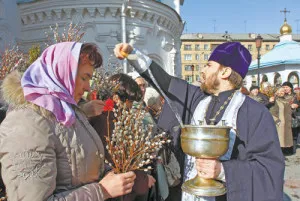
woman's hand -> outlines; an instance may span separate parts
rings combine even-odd
[[[105,105],[105,103],[103,101],[99,100],[92,100],[88,102],[81,105],[80,107],[84,112],[87,116],[88,117],[92,117],[100,115],[103,111],[103,109]]]
[[[104,195],[104,199],[113,198],[117,197],[130,193],[134,184],[134,181],[136,177],[135,173],[131,171],[131,172],[124,173],[118,174],[114,174],[113,172],[109,172],[99,183],[102,189]]]

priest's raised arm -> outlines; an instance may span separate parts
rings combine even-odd
[[[251,55],[247,49],[238,42],[228,42],[217,46],[211,55],[206,66],[201,69],[201,88],[194,86],[181,79],[169,75],[157,64],[145,55],[127,44],[118,44],[115,49],[115,55],[120,59],[128,58],[130,63],[147,81],[152,82],[149,72],[150,70],[160,87],[175,106],[184,124],[197,124],[200,119],[205,124],[218,125],[223,119],[231,128],[230,135],[234,137],[230,139],[231,145],[227,154],[219,160],[201,159],[194,159],[195,163],[190,161],[182,151],[180,144],[180,126],[174,114],[166,102],[164,106],[157,125],[173,135],[173,150],[180,165],[183,181],[201,172],[203,177],[223,180],[226,184],[227,192],[226,196],[218,196],[213,199],[219,201],[278,201],[283,199],[284,165],[284,158],[280,148],[276,127],[271,115],[265,106],[240,93],[238,89],[241,87],[251,61]],[[185,200],[194,201],[195,197],[181,192],[181,185],[170,188],[168,200],[177,201]],[[203,196],[200,200],[209,200]],[[127,54],[134,54],[133,58]]]

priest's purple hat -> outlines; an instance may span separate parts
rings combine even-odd
[[[225,66],[230,67],[239,74],[243,78],[245,77],[248,71],[251,61],[252,58],[250,52],[242,45],[238,42],[227,42],[217,46],[210,56],[209,61],[214,61],[220,64]]]

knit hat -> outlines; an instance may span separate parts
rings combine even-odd
[[[252,57],[249,51],[242,45],[238,42],[227,42],[217,46],[210,56],[209,61],[214,61],[219,63],[220,64],[231,68],[236,72],[243,78],[245,77],[248,71],[252,58]]]

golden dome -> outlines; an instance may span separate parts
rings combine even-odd
[[[280,31],[281,35],[287,35],[292,33],[292,28],[288,23],[287,25],[287,21],[285,20],[283,25],[281,26]]]

